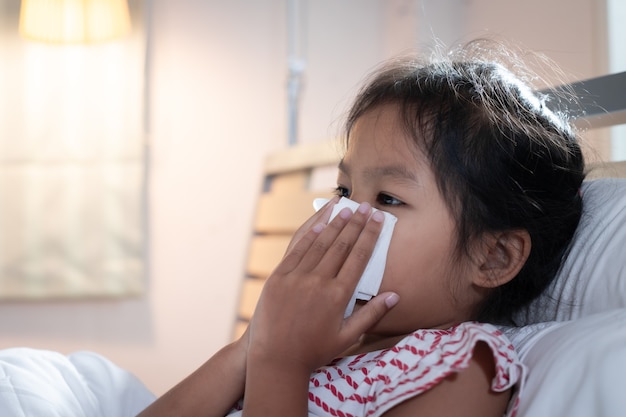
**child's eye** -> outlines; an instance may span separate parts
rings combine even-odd
[[[399,206],[404,204],[403,202],[393,197],[383,193],[379,193],[377,197],[377,203],[383,205]]]
[[[344,197],[348,198],[350,197],[350,193],[348,189],[342,186],[337,186],[334,191],[334,194],[340,197]]]

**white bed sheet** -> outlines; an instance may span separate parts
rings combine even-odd
[[[23,348],[0,349],[0,416],[21,417],[128,417],[134,416],[154,400],[154,396],[134,375],[118,367],[105,358],[92,352],[78,352],[66,356],[56,352]]]

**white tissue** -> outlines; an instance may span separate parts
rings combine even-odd
[[[382,229],[369,261],[362,275],[352,296],[345,312],[344,317],[349,317],[352,313],[357,299],[367,301],[378,294],[382,280],[385,268],[388,249],[393,231],[397,218],[388,212],[381,211],[385,217]],[[333,208],[329,221],[335,217],[343,207],[349,207],[354,213],[360,204],[343,196]],[[314,200],[313,205],[316,211],[322,207],[330,200],[326,199],[320,198]],[[379,210],[373,209],[372,213]]]

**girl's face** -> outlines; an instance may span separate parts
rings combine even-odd
[[[396,106],[384,105],[369,111],[358,119],[351,132],[348,149],[339,167],[338,194],[359,202],[368,202],[374,207],[391,213],[398,218],[390,244],[385,272],[380,291],[394,291],[400,295],[400,302],[372,329],[371,333],[391,336],[409,333],[419,328],[446,328],[463,321],[471,320],[471,313],[481,297],[480,290],[472,285],[473,266],[466,256],[456,256],[456,229],[454,220],[439,191],[433,173],[425,156],[418,149],[404,130]]]

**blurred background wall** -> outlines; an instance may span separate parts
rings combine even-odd
[[[0,302],[0,347],[25,346],[62,351],[95,350],[136,374],[158,395],[184,377],[230,340],[255,204],[261,185],[264,155],[287,146],[287,0],[152,0],[144,3],[150,27],[147,79],[147,140],[149,144],[148,225],[146,291],[142,296],[127,299],[74,301]],[[301,0],[305,67],[300,105],[299,141],[313,141],[336,137],[344,111],[364,75],[378,63],[398,53],[432,44],[435,37],[445,44],[485,35],[511,39],[531,50],[543,52],[560,64],[568,81],[602,75],[608,71],[606,2],[602,0],[442,0]]]

